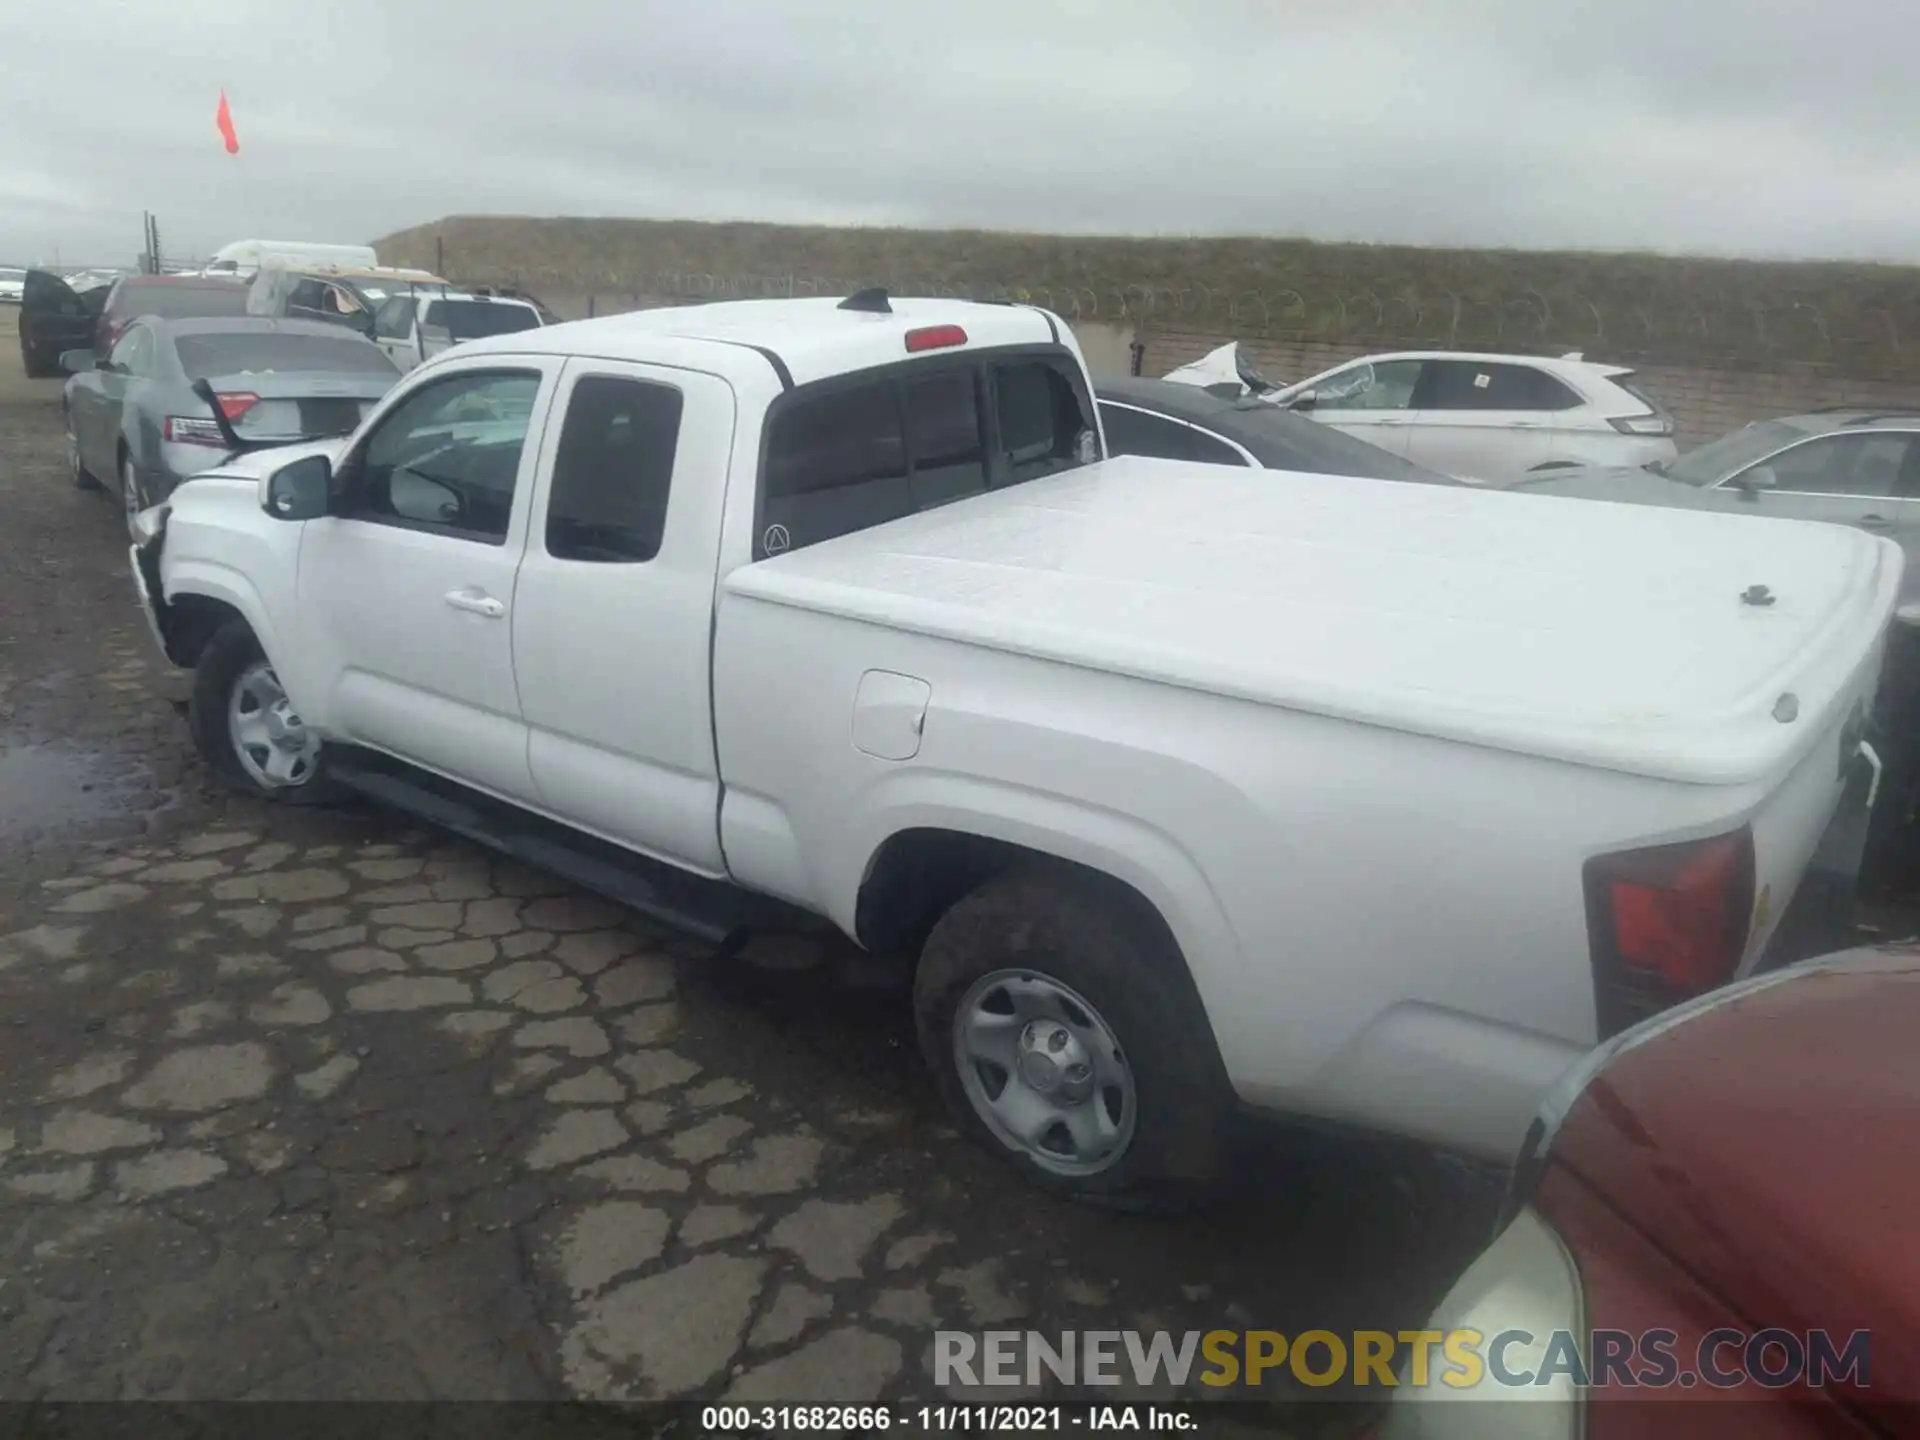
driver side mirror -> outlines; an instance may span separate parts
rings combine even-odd
[[[1736,476],[1733,483],[1743,494],[1749,500],[1757,499],[1760,492],[1771,490],[1777,487],[1777,477],[1771,467],[1759,464]]]
[[[96,354],[90,349],[75,349],[62,352],[58,357],[57,362],[59,369],[70,376],[98,369]]]
[[[273,518],[291,521],[303,521],[322,517],[329,512],[331,501],[332,466],[326,455],[313,455],[294,461],[271,472],[262,480],[262,507]]]
[[[1287,402],[1286,408],[1292,410],[1311,411],[1315,408],[1318,398],[1317,390],[1309,389],[1299,393]]]

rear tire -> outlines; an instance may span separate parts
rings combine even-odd
[[[55,378],[59,373],[57,367],[35,359],[32,351],[24,344],[21,347],[22,368],[28,378],[35,379]]]
[[[340,793],[327,776],[325,748],[316,741],[305,740],[303,727],[284,702],[284,694],[256,636],[242,619],[229,620],[209,639],[196,665],[188,713],[190,733],[210,768],[223,783],[243,793],[284,804],[313,805],[332,803]],[[277,714],[271,696],[278,692],[283,713]]]
[[[1225,1170],[1230,1147],[1230,1091],[1207,1018],[1177,948],[1144,903],[1096,878],[1064,870],[1035,869],[991,880],[946,912],[926,941],[915,979],[915,1014],[921,1049],[947,1106],[963,1129],[1043,1188],[1095,1205],[1134,1210],[1184,1208],[1208,1197]],[[1010,1067],[980,1056],[1009,1045]]]

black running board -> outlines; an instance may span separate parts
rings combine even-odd
[[[598,895],[724,950],[734,948],[756,929],[792,929],[796,923],[818,923],[795,907],[727,882],[709,879],[645,857],[372,751],[330,749],[329,776],[373,803],[402,812],[537,869],[548,871]]]

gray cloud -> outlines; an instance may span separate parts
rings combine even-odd
[[[1443,244],[1624,247],[1744,254],[1920,259],[1920,89],[1909,80],[1920,12],[1878,0],[1697,0],[1689,7],[1644,0],[1388,0],[1298,7],[1257,0],[970,0],[966,6],[849,0],[566,0],[476,7],[443,0],[335,0],[322,12],[259,0],[172,0],[164,6],[69,0],[56,27],[21,5],[1,12],[0,258],[126,261],[138,247],[140,211],[153,209],[170,252],[202,253],[243,234],[360,240],[452,213],[635,215],[1147,233],[1263,233]],[[244,149],[227,157],[212,127],[220,87],[229,92]]]

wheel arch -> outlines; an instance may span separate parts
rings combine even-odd
[[[853,907],[853,934],[864,947],[877,953],[917,956],[933,926],[953,905],[991,880],[1018,871],[1042,871],[1099,894],[1164,940],[1183,986],[1199,1006],[1219,1050],[1220,1030],[1206,1001],[1205,972],[1212,966],[1231,962],[1232,932],[1210,888],[1185,856],[1155,836],[1134,837],[1154,858],[1111,850],[1104,853],[1070,835],[1032,836],[1010,834],[984,816],[906,825],[887,835],[868,856]]]
[[[211,635],[226,621],[236,618],[244,621],[268,656],[279,655],[278,638],[261,598],[245,578],[228,569],[191,561],[166,567],[163,558],[165,585],[165,627],[169,659],[186,668],[193,668]],[[180,628],[186,616],[192,617],[183,632]]]
[[[183,668],[194,668],[214,634],[229,622],[238,620],[259,635],[245,614],[228,600],[194,592],[185,592],[175,596],[168,604],[167,652],[170,659]]]

